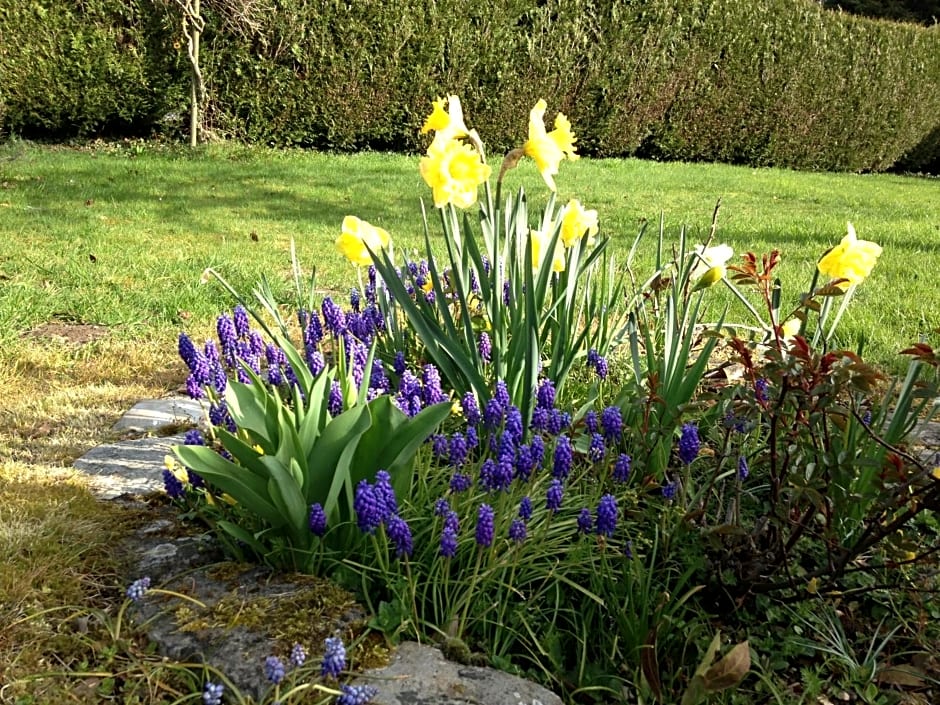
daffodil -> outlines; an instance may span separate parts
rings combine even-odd
[[[819,272],[833,279],[844,279],[837,285],[844,290],[850,286],[857,285],[868,277],[882,251],[881,247],[873,242],[858,239],[853,225],[850,221],[847,225],[847,234],[840,243],[824,254],[817,264]]]
[[[445,142],[451,139],[468,136],[470,132],[464,122],[462,107],[458,96],[452,94],[446,98],[440,98],[434,101],[431,115],[426,120],[421,130],[422,135],[435,130],[435,138]],[[445,111],[445,102],[448,107]]]
[[[561,113],[557,114],[552,132],[546,132],[544,121],[544,114],[548,104],[541,98],[530,112],[528,138],[523,147],[523,152],[534,160],[545,182],[552,191],[556,190],[553,176],[558,173],[559,164],[563,159],[574,160],[578,158],[574,145],[576,138],[572,132],[570,121]]]
[[[551,235],[537,230],[531,230],[530,235],[533,270],[538,270],[542,264],[543,260],[547,258],[547,249],[551,242]],[[551,256],[551,263],[552,271],[557,273],[565,270],[565,256],[564,249],[560,237],[556,242],[555,249]]]
[[[337,250],[355,264],[359,266],[367,266],[373,263],[368,247],[374,252],[388,248],[391,240],[388,232],[354,216],[346,216],[342,223],[342,232],[335,242]]]
[[[733,249],[724,243],[716,246],[705,248],[701,245],[696,246],[691,255],[694,259],[693,267],[690,273],[690,281],[696,282],[696,288],[705,288],[701,285],[709,286],[724,278],[726,271],[726,265],[733,255]]]
[[[420,160],[420,172],[426,183],[431,187],[435,206],[441,208],[450,203],[460,208],[467,208],[477,201],[478,187],[488,179],[491,171],[489,166],[483,162],[481,155],[472,145],[461,142],[457,139],[441,140],[435,138],[428,150],[427,155]]]
[[[592,245],[598,232],[598,215],[596,210],[585,210],[578,200],[572,199],[568,204],[562,217],[561,230],[561,239],[564,247],[571,247],[587,233],[588,237],[588,245]]]

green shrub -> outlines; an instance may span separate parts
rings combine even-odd
[[[179,110],[184,87],[177,52],[173,47],[172,18],[151,2],[100,0],[72,3],[38,0],[0,5],[0,75],[4,76],[0,94],[0,129],[25,135],[57,138],[106,132],[139,133],[150,130],[168,111]]]

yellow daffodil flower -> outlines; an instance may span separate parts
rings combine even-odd
[[[571,247],[587,233],[589,246],[594,244],[594,238],[598,232],[598,214],[596,210],[585,210],[578,200],[573,199],[568,203],[563,216],[561,226],[561,240],[565,248]]]
[[[435,138],[419,165],[421,174],[426,183],[431,187],[435,206],[441,208],[450,203],[459,208],[467,208],[477,201],[478,187],[490,177],[490,167],[484,163],[480,154],[473,146],[454,139],[442,140]]]
[[[451,95],[446,98],[441,98],[434,101],[432,113],[425,122],[421,130],[421,134],[425,134],[431,131],[435,131],[435,139],[443,141],[468,136],[470,132],[464,122],[462,107],[458,96]],[[448,106],[445,111],[445,102]]]
[[[807,584],[806,589],[808,593],[813,594],[818,594],[819,581],[817,577],[813,577]]]
[[[523,146],[523,152],[534,160],[545,182],[552,191],[556,191],[553,176],[558,173],[559,164],[563,159],[574,160],[578,158],[574,145],[576,138],[572,132],[570,122],[562,113],[558,113],[554,122],[555,129],[547,133],[544,124],[544,114],[548,104],[541,98],[530,112],[528,139]]]
[[[531,230],[530,234],[532,258],[532,265],[534,270],[538,270],[547,255],[546,251],[550,244],[551,238],[549,235],[537,230]],[[551,262],[552,270],[557,273],[564,271],[565,267],[565,258],[564,249],[560,237],[556,242],[556,246],[554,252],[551,257]]]
[[[390,236],[384,229],[376,227],[354,216],[346,216],[343,221],[341,234],[335,243],[338,251],[345,256],[353,263],[359,266],[367,266],[372,264],[372,259],[367,246],[376,252],[382,249],[387,249],[390,243]]]
[[[840,243],[824,254],[817,264],[820,273],[834,279],[846,279],[837,285],[844,290],[851,286],[855,286],[868,277],[882,251],[881,247],[873,242],[858,239],[853,225],[850,221],[847,225],[847,234]]]

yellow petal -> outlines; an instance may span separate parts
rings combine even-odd
[[[588,245],[592,245],[594,236],[598,233],[598,215],[596,210],[585,210],[578,200],[572,199],[568,204],[563,215],[561,227],[561,239],[564,247],[571,247],[587,233],[588,237]]]
[[[384,229],[376,227],[354,216],[346,216],[343,221],[341,234],[335,242],[337,250],[355,264],[359,266],[369,266],[372,262],[372,258],[368,251],[370,247],[375,253],[382,249],[387,249],[390,242],[390,236]]]
[[[820,273],[834,279],[846,279],[838,285],[843,289],[860,283],[869,276],[879,257],[882,252],[882,248],[872,241],[858,240],[853,224],[847,223],[847,235],[834,247],[824,254],[817,264]]]
[[[572,160],[578,158],[573,149],[576,139],[571,130],[570,123],[564,115],[560,113],[556,116],[555,128],[551,133],[547,133],[544,124],[544,115],[547,105],[544,99],[540,99],[530,112],[528,134],[528,138],[523,147],[524,153],[534,160],[545,182],[552,191],[556,190],[553,177],[557,174],[560,162],[566,158]]]
[[[424,134],[432,130],[436,133],[435,138],[446,140],[467,136],[469,132],[464,122],[462,107],[458,95],[449,95],[446,100],[448,110],[444,110],[445,99],[434,100],[432,112],[423,125],[421,133]]]
[[[477,201],[478,187],[490,177],[490,167],[484,163],[480,154],[473,146],[454,139],[442,139],[437,135],[429,148],[426,156],[420,160],[419,167],[421,175],[431,189],[435,206],[441,208],[450,203],[460,208],[467,208]]]

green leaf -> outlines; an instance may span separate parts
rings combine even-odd
[[[276,528],[284,525],[284,518],[269,498],[267,481],[222,457],[212,449],[204,446],[192,446],[178,445],[173,447],[173,451],[183,464],[196,472],[215,487],[228,494],[242,507],[267,521]]]
[[[291,471],[279,460],[272,456],[264,456],[262,460],[270,473],[267,489],[273,503],[285,518],[295,545],[303,546],[308,543],[309,532],[305,530],[307,526],[307,520],[308,506],[304,499],[301,488]]]
[[[351,457],[359,441],[360,436],[370,427],[372,422],[367,406],[353,406],[333,419],[326,425],[317,442],[310,452],[308,460],[308,471],[303,489],[307,505],[320,501],[328,515],[332,507],[327,500],[335,481],[335,476],[344,452]]]
[[[247,545],[259,555],[265,555],[267,551],[263,544],[252,534],[240,526],[231,522],[223,520],[218,520],[216,525],[238,541],[240,541]]]

